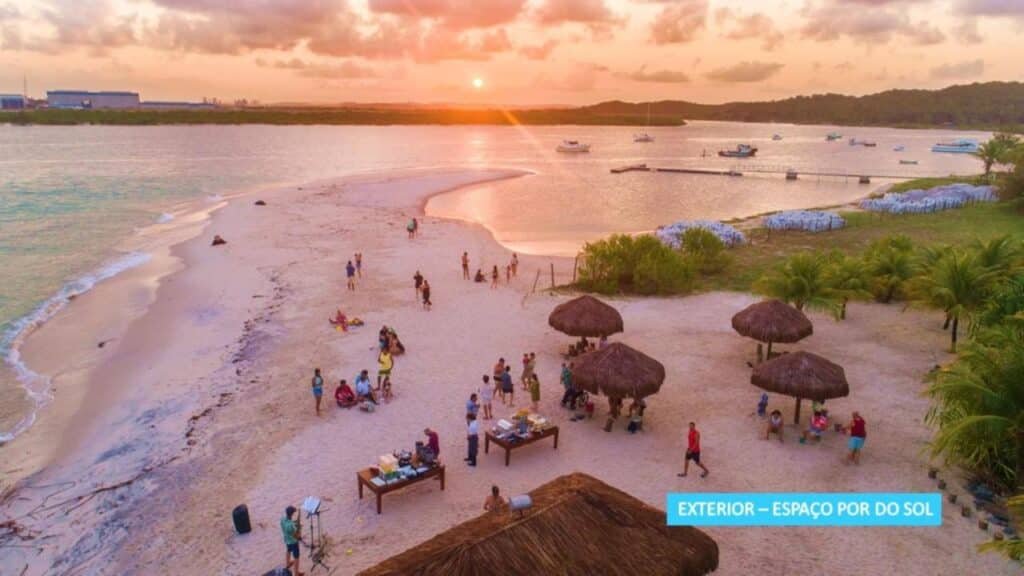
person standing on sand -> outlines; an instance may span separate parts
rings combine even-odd
[[[466,403],[466,414],[469,415],[477,416],[480,408],[480,404],[478,402],[478,397],[476,393],[472,393],[469,399]]]
[[[469,259],[468,252],[463,252],[461,259],[461,263],[463,275],[463,279],[468,280],[470,279],[469,264]]]
[[[409,239],[413,239],[415,234],[416,228],[416,218],[412,218],[408,223],[406,227]]]
[[[359,252],[355,254],[355,263],[357,275],[361,279],[362,258],[362,254],[363,253]]]
[[[848,463],[859,464],[860,454],[866,440],[866,422],[857,411],[853,411],[850,424],[846,428],[850,435],[848,442],[849,453],[847,459]]]
[[[494,382],[495,387],[499,387],[501,379],[505,371],[505,360],[502,356],[494,366],[492,371],[492,375]]]
[[[346,266],[347,284],[348,290],[355,290],[355,278],[356,270],[351,260],[349,260]]]
[[[479,445],[479,424],[474,414],[467,414],[467,449],[468,455],[465,459],[469,466],[475,467],[477,464],[477,457]]]
[[[388,349],[384,349],[379,352],[378,359],[377,390],[381,390],[382,380],[389,377],[390,377],[394,363],[392,355]]]
[[[510,263],[512,277],[517,277],[518,260],[517,253],[512,253],[511,265]]]
[[[689,422],[688,445],[684,462],[684,471],[677,476],[682,477],[687,477],[689,463],[692,459],[696,465],[702,469],[701,478],[706,477],[709,473],[708,469],[700,462],[700,434],[696,427],[693,421]]]
[[[510,264],[506,266],[506,283],[509,284],[511,283],[512,272],[511,271],[511,266]]]
[[[522,369],[520,379],[521,386],[524,390],[528,389],[530,373],[529,368],[529,353],[524,353],[521,361],[522,363]]]
[[[428,281],[424,279],[421,289],[423,306],[424,310],[431,310],[432,305],[431,298],[431,289]]]
[[[529,387],[529,391],[531,399],[531,406],[533,411],[537,412],[540,399],[540,383],[536,374],[532,374],[530,380]]]
[[[422,286],[424,278],[418,269],[413,277],[414,281],[414,285],[416,294],[417,301],[419,299]]]
[[[494,392],[493,386],[491,385],[489,376],[483,375],[482,379],[483,385],[479,391],[483,413],[483,419],[488,420],[492,419],[492,404]]]
[[[280,522],[283,538],[286,548],[286,557],[285,570],[291,570],[294,565],[294,570],[292,573],[296,576],[303,576],[304,574],[299,570],[300,552],[299,548],[300,530],[300,520],[292,520],[292,516],[296,515],[296,508],[290,505],[285,509],[285,515]]]
[[[315,399],[315,407],[316,415],[320,416],[320,411],[323,393],[323,385],[324,381],[322,377],[320,368],[315,368],[314,375],[312,379],[312,392]]]
[[[492,271],[491,278],[492,280],[490,288],[495,289],[498,287],[499,274],[497,265],[494,265]]]
[[[501,386],[503,402],[504,402],[505,395],[508,395],[508,406],[514,406],[514,386],[511,374],[511,366],[505,366],[505,370],[501,377]]]

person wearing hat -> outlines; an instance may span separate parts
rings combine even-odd
[[[299,569],[299,564],[300,552],[299,548],[300,530],[300,523],[297,516],[295,520],[291,519],[296,515],[297,509],[293,506],[289,505],[285,510],[285,515],[281,520],[280,524],[284,541],[286,548],[286,559],[285,570],[291,570],[294,565],[293,575],[298,576],[303,576],[303,574]]]

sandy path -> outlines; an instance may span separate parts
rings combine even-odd
[[[231,249],[214,253],[202,238],[182,247],[189,269],[172,283],[195,282],[189,289],[167,290],[147,316],[150,330],[176,320],[182,310],[160,302],[186,300],[188,309],[210,309],[161,342],[189,347],[150,367],[153,380],[174,376],[186,388],[160,419],[177,438],[163,450],[180,459],[154,473],[132,496],[146,498],[145,506],[123,506],[107,534],[117,544],[116,563],[92,559],[85,573],[262,573],[282,561],[277,522],[284,506],[312,494],[328,499],[322,521],[334,544],[330,562],[335,574],[352,574],[477,514],[491,483],[512,495],[574,470],[590,473],[660,508],[667,491],[912,491],[933,489],[922,450],[929,433],[920,420],[926,408],[919,376],[944,356],[945,336],[935,315],[876,305],[853,305],[844,324],[815,315],[816,334],[800,345],[846,366],[852,397],[829,403],[835,414],[859,409],[869,421],[869,442],[862,467],[843,466],[844,438],[829,434],[821,447],[759,440],[761,422],[750,416],[760,393],[748,383],[753,343],[732,333],[728,319],[754,297],[724,292],[677,299],[618,299],[627,329],[621,339],[663,361],[669,374],[661,393],[651,400],[644,434],[604,433],[598,420],[571,424],[558,406],[558,351],[568,340],[546,326],[547,313],[566,296],[528,295],[536,273],[554,261],[561,275],[571,273],[571,261],[523,258],[519,279],[497,291],[461,280],[457,258],[468,249],[475,267],[506,262],[509,256],[484,229],[469,224],[426,219],[420,239],[407,240],[403,224],[430,193],[482,178],[477,171],[369,183],[323,184],[264,195],[271,205],[256,210],[249,199],[236,201],[215,215],[209,233],[224,233]],[[1014,574],[1016,569],[997,557],[974,552],[983,534],[947,509],[941,529],[708,529],[721,548],[721,573],[908,574]],[[516,452],[508,469],[498,453],[482,455],[477,470],[463,466],[463,402],[498,356],[514,361],[526,350],[538,353],[544,411],[563,427],[558,451],[543,443]],[[335,409],[327,402],[324,416],[314,417],[308,383],[313,366],[320,366],[331,383],[374,365],[376,332],[381,324],[395,325],[409,352],[395,363],[395,401],[370,414]],[[354,472],[395,448],[410,447],[428,424],[439,431],[449,471],[446,492],[429,483],[384,497],[384,515],[376,516],[372,499],[357,500]],[[681,428],[691,418],[700,425],[710,478],[676,478],[682,447]],[[354,295],[344,291],[343,266],[355,251],[364,252],[364,277]],[[330,330],[325,319],[339,305],[368,324],[346,335]],[[418,268],[432,282],[435,307],[428,313],[415,304],[411,277]],[[241,501],[249,504],[256,530],[238,537],[231,530],[230,509]],[[772,402],[791,418],[792,401],[775,397]],[[86,526],[97,523],[95,507],[78,518]],[[37,561],[29,574],[46,573]],[[102,501],[105,510],[117,509],[116,502]]]

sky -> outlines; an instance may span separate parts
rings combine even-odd
[[[266,103],[409,102],[523,106],[588,104],[606,100],[680,99],[706,103],[778,99],[795,95],[831,92],[859,95],[894,88],[935,88],[978,81],[1023,79],[1024,59],[1018,55],[1024,47],[1024,0],[232,0],[0,0],[0,93],[20,93],[27,77],[29,96],[40,97],[49,89],[134,90],[145,100],[245,99]]]

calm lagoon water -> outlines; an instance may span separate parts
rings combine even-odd
[[[146,255],[115,253],[115,248],[142,226],[155,222],[184,201],[282,184],[399,168],[489,166],[524,168],[536,172],[533,176],[470,188],[432,199],[427,208],[430,214],[476,220],[488,226],[509,248],[536,253],[573,254],[583,242],[615,232],[636,232],[682,218],[729,218],[778,209],[815,206],[854,200],[873,188],[840,179],[805,178],[790,183],[777,176],[738,178],[647,173],[609,174],[609,168],[644,162],[652,166],[720,168],[780,168],[912,176],[975,172],[979,165],[970,157],[932,154],[927,149],[936,141],[966,135],[942,131],[869,129],[702,122],[676,128],[650,128],[654,143],[633,143],[633,128],[607,127],[272,126],[42,127],[0,126],[0,322],[0,355],[8,362],[0,371],[0,442],[26,426],[45,393],[32,397],[21,382],[29,376],[17,362],[16,337],[25,325],[46,315],[57,295],[88,289],[93,283],[144,260]],[[761,148],[756,159],[732,160],[715,157],[716,150],[744,142]],[[562,138],[578,139],[593,145],[590,155],[558,155],[553,149]],[[877,149],[846,145],[848,137],[878,141]],[[833,129],[843,133],[845,140],[826,144],[823,136]],[[918,166],[898,165],[898,158],[918,159]],[[891,151],[896,144],[907,147],[902,153]],[[772,142],[775,132],[785,138]]]

